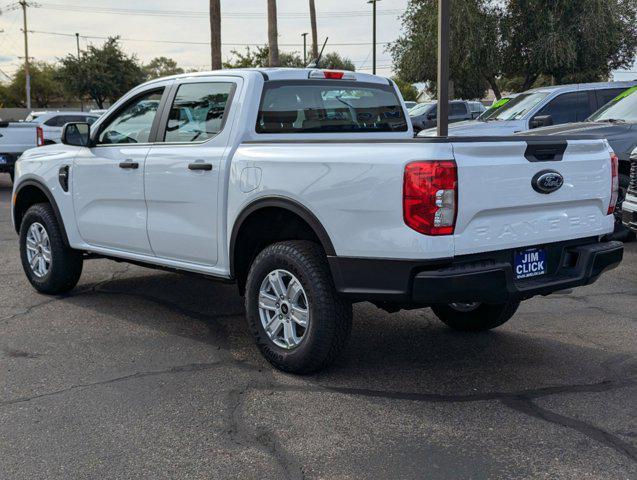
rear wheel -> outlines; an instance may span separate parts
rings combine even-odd
[[[61,229],[50,205],[46,203],[40,203],[30,207],[25,214],[20,227],[20,251],[23,268],[29,281],[35,289],[42,293],[54,295],[64,293],[73,289],[79,280],[83,265],[83,257],[81,252],[71,249],[65,245]]]
[[[310,373],[324,368],[333,362],[346,344],[351,331],[352,305],[340,298],[334,287],[324,252],[319,245],[305,241],[285,241],[266,247],[255,259],[248,274],[245,301],[248,324],[259,348],[268,361],[281,370],[294,373]]]
[[[451,328],[455,330],[467,332],[477,332],[484,331],[496,328],[507,322],[516,312],[521,302],[513,301],[500,304],[488,304],[476,302],[470,303],[454,303],[447,305],[437,305],[432,307],[433,313],[444,323]]]

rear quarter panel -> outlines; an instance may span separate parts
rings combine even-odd
[[[400,259],[405,258],[419,258],[424,259],[447,258],[453,255],[453,237],[427,237],[412,230],[404,224],[402,209],[403,170],[406,164],[412,161],[428,159],[452,159],[451,144],[399,143],[388,140],[380,143],[333,142],[317,143],[243,143],[236,152],[231,165],[228,199],[228,239],[237,218],[244,209],[261,198],[276,197],[285,198],[302,205],[311,211],[323,225],[332,242],[337,255],[344,256]]]

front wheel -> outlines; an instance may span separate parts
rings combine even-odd
[[[81,252],[72,249],[65,245],[61,228],[51,206],[45,202],[30,207],[25,214],[20,227],[20,251],[23,268],[28,279],[32,286],[41,293],[53,295],[65,293],[73,289],[79,280],[83,265],[83,257]]]
[[[480,332],[496,328],[507,322],[516,312],[520,304],[517,300],[499,304],[488,304],[476,302],[472,303],[454,303],[446,305],[438,305],[431,307],[436,316],[444,323],[451,328],[458,331],[469,332]]]
[[[346,344],[351,331],[352,305],[340,298],[334,287],[324,252],[319,245],[305,241],[285,241],[266,247],[253,262],[247,278],[245,301],[248,324],[261,352],[271,364],[284,371],[301,374],[314,372],[326,367],[334,361]]]

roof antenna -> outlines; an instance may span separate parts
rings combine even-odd
[[[326,37],[325,41],[317,58],[311,61],[306,67],[307,68],[319,68],[320,63],[323,53],[323,52],[328,41],[329,37]]]

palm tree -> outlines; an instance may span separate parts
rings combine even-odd
[[[268,0],[267,4],[268,8],[268,33],[269,55],[269,65],[272,67],[276,67],[280,65],[279,57],[278,40],[277,15],[276,0]]]
[[[318,41],[317,24],[316,17],[315,0],[309,0],[310,14],[311,25],[312,35],[312,51],[311,55],[313,59],[318,59]]]
[[[217,70],[222,68],[221,39],[221,15],[220,0],[210,0],[209,4],[210,6],[210,18],[211,40],[211,65],[213,70]]]

